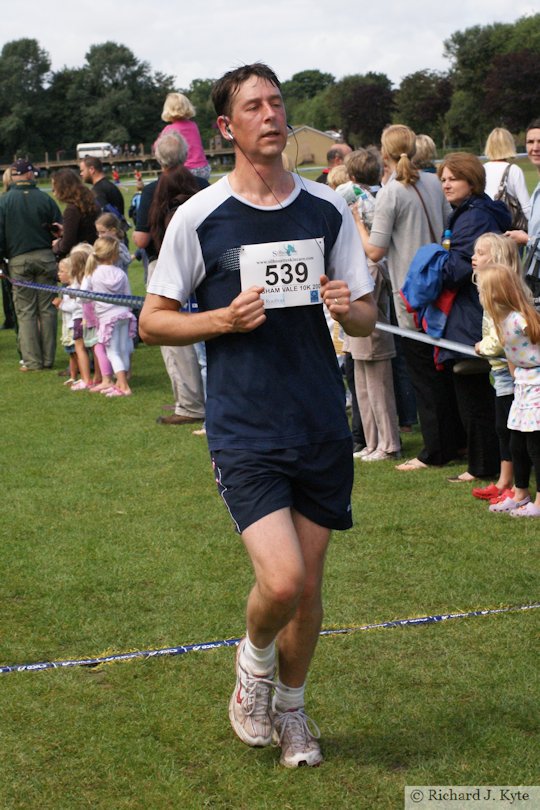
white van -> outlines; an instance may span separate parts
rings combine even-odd
[[[112,157],[114,151],[113,147],[110,143],[102,142],[94,142],[92,143],[83,143],[77,144],[77,158],[80,159],[89,156],[100,158],[105,158]]]

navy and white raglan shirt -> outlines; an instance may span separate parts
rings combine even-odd
[[[294,173],[295,189],[285,201],[272,207],[254,205],[234,193],[226,177],[194,196],[179,208],[168,227],[148,292],[184,303],[194,291],[201,311],[227,307],[243,288],[264,285],[279,300],[281,290],[307,290],[309,281],[323,273],[347,282],[353,301],[371,292],[373,285],[355,223],[343,199],[325,185],[301,179]],[[310,304],[289,306],[289,302],[265,309],[267,320],[252,332],[225,334],[206,342],[208,371],[206,417],[209,449],[281,449],[348,438],[350,432],[346,415],[343,381],[317,289],[293,294],[309,297]]]

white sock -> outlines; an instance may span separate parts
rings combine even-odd
[[[296,688],[285,686],[278,678],[273,699],[273,709],[279,713],[299,709],[304,707],[304,701],[305,683],[300,687]]]
[[[241,657],[242,663],[249,673],[256,675],[267,676],[273,674],[275,667],[275,642],[273,641],[268,647],[261,649],[254,646],[250,639],[247,633],[244,646]]]

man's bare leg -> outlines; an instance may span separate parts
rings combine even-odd
[[[279,653],[279,680],[276,693],[274,715],[269,704],[268,679],[245,675],[242,683],[242,663],[237,659],[237,689],[230,703],[231,721],[239,736],[247,743],[246,728],[250,738],[260,741],[269,721],[273,726],[274,739],[282,748],[280,763],[291,768],[306,765],[316,766],[322,762],[317,728],[304,712],[304,686],[307,673],[319,636],[322,619],[321,587],[325,556],[331,531],[319,526],[293,510],[284,509],[271,514],[249,527],[243,537],[255,571],[256,581],[248,599],[247,616],[248,636],[258,655],[269,648],[277,637]],[[242,695],[242,685],[249,698],[244,698],[241,711],[235,703],[235,695]]]

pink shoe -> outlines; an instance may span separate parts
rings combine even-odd
[[[105,395],[108,398],[117,397],[121,397],[130,396],[132,392],[130,391],[124,391],[115,386],[107,391]]]
[[[512,498],[508,497],[498,503],[489,506],[489,511],[496,513],[509,513],[517,509],[526,505],[530,502],[530,497],[526,496],[523,500],[517,501]]]
[[[540,508],[533,503],[528,501],[524,506],[520,506],[510,511],[510,516],[520,518],[522,517],[535,518],[540,518]]]
[[[74,383],[71,387],[70,391],[77,391],[86,390],[90,389],[91,386],[83,381],[84,380],[79,380],[78,382]]]

